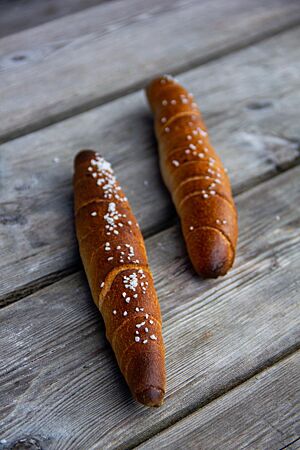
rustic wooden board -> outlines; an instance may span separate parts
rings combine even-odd
[[[1,0],[0,5],[1,14],[0,15],[0,37],[19,32],[25,29],[31,28],[41,24],[58,18],[70,14],[74,13],[92,6],[99,4],[106,0],[64,0],[63,2],[60,0],[14,0],[13,2],[10,0]]]
[[[33,437],[48,449],[114,448],[123,449],[139,444],[229,390],[296,349],[299,336],[297,314],[299,297],[300,241],[299,231],[300,205],[299,168],[295,168],[239,196],[237,202],[239,210],[241,231],[238,255],[234,270],[225,278],[204,281],[194,275],[186,258],[179,229],[175,226],[146,240],[163,313],[165,342],[167,351],[168,393],[164,407],[156,410],[145,409],[132,401],[112,358],[112,354],[104,338],[103,326],[93,305],[82,273],[72,275],[0,311],[0,337],[1,385],[0,390],[1,438],[13,442],[25,436]]]
[[[268,36],[283,29],[289,29],[300,21],[300,5],[298,0],[251,0],[204,1],[188,0],[153,0],[146,2],[128,0],[124,2],[110,2],[20,33],[2,39],[0,43],[0,62],[1,68],[0,91],[0,138],[5,141],[104,102],[141,86],[147,78],[160,71],[181,71]]]
[[[182,420],[138,447],[140,450],[161,449],[199,449],[203,450],[236,449],[248,449],[265,450],[279,449],[295,441],[299,436],[300,410],[299,404],[300,396],[300,380],[299,376],[300,364],[300,353],[296,353],[257,375],[220,398]]]
[[[132,204],[145,235],[151,234],[164,226],[174,214],[169,197],[164,188],[158,171],[156,144],[153,137],[151,118],[141,91],[55,125],[2,145],[0,149],[0,164],[2,188],[0,195],[1,271],[3,278],[0,288],[2,303],[25,294],[28,290],[49,282],[74,268],[78,261],[73,228],[72,205],[72,159],[79,148],[90,147],[98,149],[112,162]],[[275,37],[265,42],[191,71],[183,75],[180,80],[192,89],[202,109],[214,143],[229,170],[235,193],[241,191],[297,161],[299,144],[300,63],[299,50],[300,28]]]

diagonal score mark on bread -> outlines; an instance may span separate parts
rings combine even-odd
[[[147,266],[140,266],[125,264],[126,265],[119,266],[111,270],[106,276],[104,282],[104,286],[99,295],[98,300],[97,306],[98,306],[100,310],[105,300],[105,298],[109,292],[115,279],[117,275],[128,270],[138,270],[143,269],[144,272],[149,270]]]
[[[164,125],[164,130],[161,130],[162,133],[167,127],[168,127],[175,121],[179,118],[184,117],[192,117],[195,113],[195,111],[187,111],[179,113],[169,118]]]
[[[183,197],[178,206],[179,211],[180,210],[184,203],[193,197],[199,197],[203,198],[203,191],[195,191],[193,192],[192,192]],[[227,198],[220,194],[221,193],[216,192],[214,195],[214,196],[219,198],[227,204],[229,208],[231,208],[233,214],[236,216],[236,210],[232,202],[230,202]]]
[[[214,226],[201,225],[194,229],[195,230],[190,231],[190,233],[194,233],[201,229],[212,230],[215,232],[220,234],[227,242],[230,245],[233,255],[235,255],[235,249],[233,245],[233,244],[228,236],[229,235],[226,235],[224,231],[219,228],[218,228],[215,226]],[[188,234],[187,239],[189,239],[189,235]]]
[[[127,323],[127,322],[132,320],[132,317],[135,319],[139,319],[140,317],[140,322],[143,322],[144,317],[144,313],[143,315],[142,312],[135,314],[131,317],[124,319],[124,321],[120,324],[118,328],[115,329],[112,335],[111,342],[113,346],[114,344],[114,340],[117,339],[118,339],[118,333],[123,329],[121,328],[126,327]],[[157,324],[158,324],[161,329],[161,327],[162,325],[160,321],[154,318],[152,320]],[[125,348],[124,353],[125,354],[127,349],[133,345],[135,344],[133,343],[132,342],[127,345],[129,346]],[[122,357],[124,356],[123,354]]]

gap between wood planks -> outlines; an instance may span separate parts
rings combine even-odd
[[[54,272],[31,283],[29,283],[20,289],[16,290],[5,296],[0,301],[0,309],[1,309],[14,303],[21,299],[30,295],[78,271],[81,266],[81,262],[78,263],[57,272]],[[247,184],[242,186],[234,196],[236,198],[241,194],[252,189],[258,185],[263,183],[268,180],[297,166],[300,162],[300,142],[298,147],[299,157],[285,166],[284,168],[277,166],[276,169],[276,173],[272,170],[257,178],[253,178]],[[157,224],[157,226],[152,228],[147,232],[143,232],[144,239],[147,239],[159,233],[160,232],[169,228],[176,222],[177,216],[173,210],[167,221]]]
[[[279,449],[280,450],[284,450],[288,448],[295,443],[297,443],[300,439],[300,437],[298,437],[298,438],[294,440],[285,446]]]
[[[176,425],[182,420],[187,418],[203,407],[210,405],[214,402],[220,400],[231,392],[239,388],[242,388],[246,383],[250,382],[255,378],[262,375],[266,372],[272,367],[281,363],[289,359],[292,355],[296,355],[300,348],[300,344],[291,349],[272,361],[271,360],[264,366],[259,368],[250,375],[244,379],[232,384],[233,385],[229,385],[227,390],[225,385],[224,388],[218,392],[207,402],[205,402],[196,406],[188,413],[170,422],[167,426],[162,428],[157,432],[150,435],[146,439],[142,439],[137,443],[128,446],[127,448],[131,450],[136,448],[152,439],[152,438],[165,431],[172,426]],[[289,447],[299,440],[300,438],[298,438],[277,450],[283,450]]]
[[[117,99],[133,93],[143,88],[152,77],[146,77],[133,85],[116,91],[112,94],[101,96],[92,100],[66,110],[30,124],[11,132],[5,133],[0,137],[0,144],[2,144],[25,135],[39,130],[82,113],[103,105]],[[260,34],[241,43],[230,45],[225,49],[218,50],[207,55],[193,60],[181,65],[179,64],[176,68],[171,71],[173,75],[178,75],[229,55],[244,49],[252,45],[257,44],[272,37],[297,28],[300,24],[299,19],[295,19],[281,27],[276,28],[276,26],[270,30],[262,31]]]

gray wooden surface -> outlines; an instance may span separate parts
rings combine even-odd
[[[106,1],[114,1],[112,0],[29,0],[0,0],[0,37],[19,32],[22,30],[30,28],[58,18],[70,14],[74,13],[89,7],[97,5]]]
[[[0,450],[50,449],[75,450],[145,448],[278,450],[299,448],[299,382],[300,218],[299,116],[300,90],[300,4],[297,0],[223,1],[170,0],[145,2],[115,0],[107,2],[87,3],[82,11],[67,15],[82,8],[81,2],[65,2],[56,12],[62,18],[22,31],[17,28],[21,9],[15,16],[6,1],[1,4],[9,18],[0,41],[0,137],[0,269]],[[131,202],[143,230],[162,310],[167,357],[168,391],[165,406],[156,410],[144,409],[131,399],[105,338],[103,324],[91,298],[78,256],[72,217],[72,160],[78,149],[94,147],[111,160]],[[214,144],[229,170],[239,213],[240,236],[235,267],[226,277],[216,280],[202,280],[195,275],[187,258],[174,210],[160,177],[150,115],[141,88],[152,75],[163,70],[178,73],[178,78],[196,95]],[[47,2],[35,7],[34,0],[27,7],[37,10],[36,22],[29,22],[28,27],[45,21],[42,12]]]
[[[4,38],[0,42],[0,63],[1,69],[0,92],[0,113],[2,117],[0,124],[0,139],[5,140],[41,127],[100,104],[110,99],[134,90],[144,84],[146,79],[161,71],[182,71],[274,33],[281,29],[289,29],[300,21],[299,0],[216,0],[212,1],[182,0],[154,0],[142,2],[138,0],[113,1],[49,23],[37,28]],[[24,56],[21,60],[15,56]]]
[[[300,356],[298,352],[256,375],[229,392],[175,424],[138,447],[140,450],[165,449],[169,448],[178,449],[191,449],[212,450],[241,448],[245,449],[262,448],[266,449],[284,447],[288,445],[291,450],[299,448],[298,438],[300,429],[300,408],[297,400],[300,394],[300,382],[299,378],[300,364]]]

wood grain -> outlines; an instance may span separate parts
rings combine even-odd
[[[143,85],[147,79],[159,72],[182,71],[233,50],[300,23],[300,6],[298,0],[251,0],[204,1],[188,0],[153,0],[146,2],[129,0],[109,2],[2,39],[0,43],[0,98],[0,139],[4,141],[44,126],[102,103]]]
[[[78,149],[91,147],[98,150],[112,162],[146,236],[160,229],[174,217],[174,210],[161,180],[158,167],[156,143],[153,136],[151,117],[142,92],[138,92],[73,118],[5,144],[0,147],[0,166],[1,180],[0,201],[1,208],[0,223],[1,251],[0,265],[3,281],[0,287],[0,296],[2,304],[24,295],[30,290],[51,282],[74,268],[78,261],[73,223],[72,201],[73,197],[71,182],[73,158]],[[297,162],[299,155],[299,143],[300,63],[299,50],[300,28],[275,37],[265,42],[188,72],[179,79],[193,91],[201,108],[213,142],[229,171],[235,193],[241,192],[261,180]]]
[[[299,435],[300,411],[299,405],[300,393],[300,382],[299,378],[300,362],[300,353],[297,352],[257,375],[241,385],[182,420],[138,447],[140,450],[161,449],[199,449],[204,450],[235,449],[245,449],[268,450],[282,448],[297,439]]]
[[[179,229],[175,226],[147,240],[147,247],[162,308],[167,355],[168,393],[165,406],[157,410],[144,409],[132,401],[113,360],[111,352],[104,338],[103,325],[94,307],[82,274],[75,274],[16,303],[1,310],[0,346],[1,382],[0,391],[1,437],[11,444],[25,436],[35,439],[48,449],[126,449],[140,443],[229,390],[296,349],[299,336],[297,312],[299,297],[300,241],[299,231],[300,211],[300,168],[295,168],[239,196],[237,200],[241,231],[238,256],[235,267],[229,276],[216,280],[202,280],[195,276],[187,260]]]
[[[31,28],[69,14],[71,14],[87,8],[96,5],[106,0],[64,0],[63,2],[59,0],[14,0],[13,2],[10,0],[1,0],[0,3],[1,12],[0,17],[0,37],[19,32],[25,29]]]

